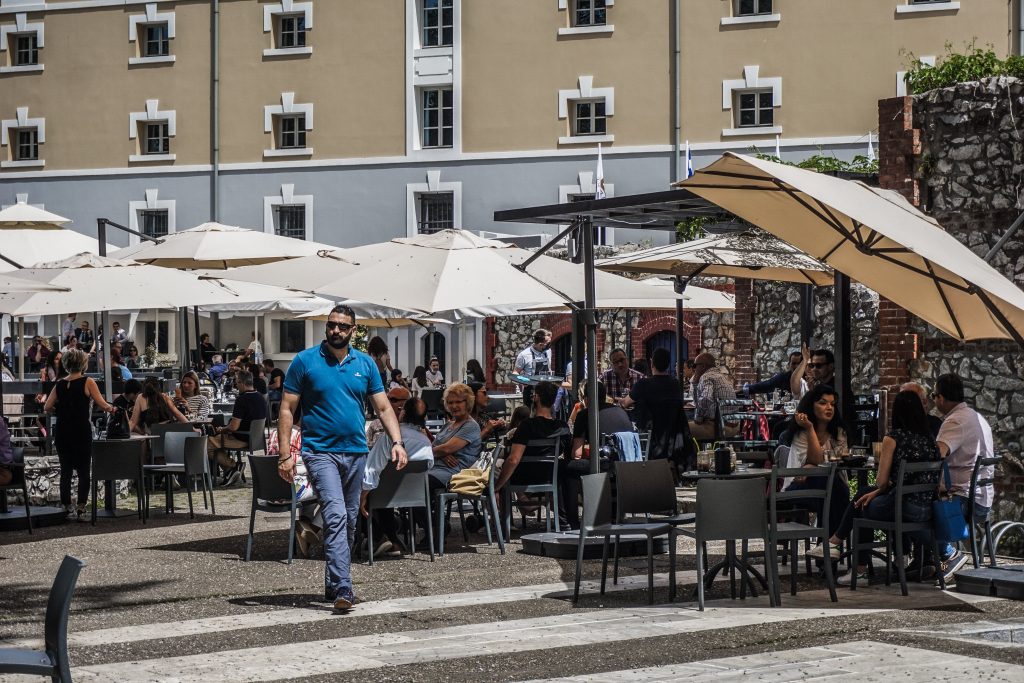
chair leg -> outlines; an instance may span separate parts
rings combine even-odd
[[[366,517],[367,531],[368,563],[369,566],[373,566],[374,562],[374,555],[375,547],[373,529],[373,524],[374,510],[371,509],[367,518]],[[413,545],[415,542],[415,537],[413,537]]]
[[[613,585],[617,585],[618,580],[619,568],[619,548],[620,536],[616,535],[614,543],[614,558],[613,581]]]
[[[833,569],[833,563],[830,558],[830,552],[829,555],[825,557],[823,566],[827,585],[829,590],[831,601],[836,603],[838,600],[836,589],[836,581]],[[829,545],[828,538],[823,539],[823,544],[827,549]]]
[[[26,516],[26,522],[29,535],[33,534],[32,521],[30,509],[29,493],[28,492],[27,485],[23,480],[22,490]],[[2,493],[1,495],[6,495],[6,493]]]
[[[560,534],[559,507],[559,498],[557,482],[553,488],[551,495],[553,521],[555,532]]]
[[[445,514],[444,513],[444,506],[439,499],[438,506],[438,516],[437,520],[438,536],[438,553],[439,557],[443,557],[445,548],[444,521]]]
[[[607,566],[609,543],[609,536],[604,536],[602,551],[602,565],[600,589],[600,594],[605,595],[607,572]]]
[[[466,520],[461,498],[456,498],[453,503],[457,506],[457,510],[460,520],[464,542],[468,544],[469,542],[468,532],[466,526]],[[439,529],[439,535],[443,533],[443,527]]]
[[[648,604],[653,605],[654,603],[654,540],[653,536],[648,536],[647,540],[648,580],[648,589],[649,593],[648,598]]]
[[[290,509],[290,521],[289,534],[288,553],[287,564],[292,564],[294,553],[295,545],[296,509],[296,503],[293,499]]]
[[[705,592],[704,581],[705,568],[704,565],[704,551],[703,544],[699,542],[696,545],[696,561],[697,583],[698,605],[699,611],[704,611]]]
[[[578,602],[580,588],[582,569],[582,564],[584,559],[585,543],[585,537],[581,536],[579,539],[575,572],[574,589],[572,601],[574,605]],[[500,530],[499,532],[499,544],[500,542]]]
[[[891,586],[891,575],[893,551],[893,533],[888,531],[885,532],[886,540],[886,569],[885,586]]]
[[[253,501],[250,517],[249,532],[247,540],[245,559],[246,562],[250,561],[253,542],[254,529],[256,509],[255,505],[255,501]]]
[[[213,480],[212,474],[208,473],[204,473],[204,488],[208,486],[209,490],[209,494],[211,514],[216,515]]]
[[[431,515],[431,510],[429,493],[429,489],[426,499],[426,517],[428,521],[426,528],[428,540],[428,548],[431,562],[435,562],[434,541],[433,534],[431,525],[428,523]]]
[[[984,523],[985,529],[985,540],[987,544],[990,563],[992,567],[996,567],[996,562],[995,547],[993,541],[992,527],[990,518],[986,518]]]
[[[497,540],[499,546],[500,554],[505,555],[505,548],[501,524],[495,497],[493,494],[488,496],[491,508]]]
[[[798,541],[794,540],[790,542],[790,556],[791,560],[790,567],[790,591],[792,596],[797,596],[797,575],[799,571],[798,554]]]
[[[770,605],[776,607],[781,605],[781,593],[779,571],[779,564],[777,542],[771,539],[772,542],[767,543],[765,548],[766,552],[766,572],[770,572],[771,576],[766,578],[769,582]]]
[[[146,522],[146,510],[143,503],[145,498],[144,481],[141,475],[136,482],[136,484],[138,491],[137,500],[139,517],[144,525]]]
[[[473,507],[475,512],[480,515],[484,527],[488,545],[489,546],[493,544],[493,540],[489,518],[490,516],[485,503],[477,507],[477,501],[473,501]],[[480,502],[484,502],[481,499]]]
[[[204,510],[209,508],[207,497],[207,485],[206,474],[204,471],[201,475],[202,479],[202,488],[203,498]]]
[[[189,515],[190,519],[194,519],[194,509],[192,493],[192,488],[194,481],[191,477],[188,477],[188,483],[186,489],[189,507]]]
[[[92,490],[91,513],[91,525],[95,527],[97,518],[97,505],[98,483],[95,477],[92,481]]]
[[[676,595],[676,538],[671,529],[668,536],[669,556],[669,602],[674,602]]]
[[[940,567],[939,562],[941,557],[939,549],[939,545],[933,532],[931,536],[933,556],[938,566],[936,566],[940,589],[945,591],[946,587],[945,579]]]
[[[980,565],[979,558],[979,553],[976,522],[973,514],[968,515],[969,544],[972,558],[973,568],[977,569]],[[972,506],[972,514],[973,512],[973,504]]]

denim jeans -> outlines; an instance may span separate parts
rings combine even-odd
[[[881,494],[872,499],[865,510],[860,513],[868,519],[880,521],[895,521],[896,500],[894,491],[886,493]],[[925,522],[931,519],[932,515],[931,505],[921,505],[905,498],[903,508],[903,521],[914,523]],[[904,552],[910,551],[910,544],[921,546],[927,555],[931,540],[931,534],[926,531],[919,531],[905,534],[902,540]],[[858,555],[858,564],[867,564],[869,557],[869,551],[861,551]],[[857,492],[857,498],[877,487],[868,487]],[[846,526],[847,519],[844,515],[843,526]],[[857,539],[852,539],[852,543],[857,543]],[[853,510],[851,502],[849,510]],[[852,527],[852,519],[849,526]]]
[[[324,551],[326,559],[325,584],[325,595],[336,597],[341,589],[352,591],[351,566],[351,549],[354,542],[358,519],[362,482],[367,453],[318,453],[302,452],[302,458],[319,496],[324,524]]]
[[[849,491],[848,484],[836,475],[833,481],[833,488],[830,502],[829,519],[829,527],[827,531],[830,536],[835,534],[849,500]],[[804,489],[823,489],[827,481],[827,477],[815,476],[805,478],[803,482],[793,481],[785,491],[796,491]],[[795,507],[813,510],[818,515],[820,520],[823,515],[823,506],[824,500],[819,498],[809,498],[784,501]]]
[[[954,498],[960,502],[964,520],[969,523],[970,519],[970,506],[971,501],[967,498],[962,496],[954,495]],[[987,518],[991,508],[975,503],[974,508],[976,519],[981,520]],[[956,550],[952,544],[947,544],[942,552],[942,558],[945,562]]]

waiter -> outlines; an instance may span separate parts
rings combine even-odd
[[[517,355],[513,370],[516,375],[534,376],[551,374],[552,360],[551,351],[549,347],[553,334],[548,330],[541,328],[534,331],[532,345],[528,346]],[[524,405],[532,406],[533,386],[525,385],[523,391],[523,397]]]

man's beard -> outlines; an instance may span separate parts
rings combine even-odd
[[[350,338],[346,336],[337,335],[338,341],[335,341],[335,335],[329,335],[326,340],[331,348],[340,350],[346,348],[349,344]]]

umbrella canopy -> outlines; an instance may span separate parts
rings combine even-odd
[[[623,254],[598,261],[596,267],[607,271],[652,273],[689,277],[699,275],[781,281],[820,285],[832,285],[833,277],[829,268],[792,246],[770,235],[755,230],[705,238]]]
[[[680,185],[762,228],[870,288],[957,339],[1010,338],[1024,345],[1024,292],[896,193],[790,166],[738,154],[728,153]]]
[[[474,308],[575,302],[584,300],[582,266],[542,255],[523,271],[518,267],[534,254],[509,244],[479,237],[467,231],[444,230],[435,233],[327,253],[232,271],[231,278],[276,284],[333,298],[351,299],[428,315]],[[607,273],[597,273],[596,285],[598,298],[623,298],[675,300],[679,295],[660,292],[643,284]]]
[[[336,249],[332,246],[213,222],[208,222],[193,228],[168,235],[159,243],[145,242],[119,250],[112,255],[116,258],[169,268],[190,269],[223,269],[240,266],[263,264],[280,260],[313,255],[319,251]]]
[[[0,211],[0,271],[8,272],[18,267],[29,267],[41,262],[67,258],[83,252],[98,253],[98,242],[95,238],[60,227],[71,221],[63,217],[28,204],[23,201],[19,202]],[[112,245],[108,245],[110,251],[117,249]]]
[[[725,312],[735,310],[735,296],[726,292],[690,285],[686,289],[683,295],[683,310],[698,312]],[[673,307],[675,299],[663,300],[653,299],[621,299],[613,298],[608,300],[597,299],[597,309],[667,309]],[[651,278],[640,282],[646,285],[674,294],[674,283],[670,280]],[[532,307],[520,309],[524,312],[565,312],[569,310],[566,306],[552,308]]]
[[[17,277],[8,273],[0,274],[0,296],[16,292],[20,293],[31,292],[62,291],[67,291],[66,288],[51,285],[27,279]]]
[[[224,280],[199,278],[194,274],[113,259],[85,253],[65,260],[16,271],[16,277],[58,287],[64,290],[33,293],[7,293],[0,295],[0,312],[18,316],[53,314],[66,311],[106,311],[129,308],[174,308],[206,303],[222,303],[272,299],[276,296],[296,296],[296,293],[270,286],[261,286]]]
[[[441,318],[418,317],[414,312],[403,312],[398,309],[386,309],[350,300],[339,302],[352,308],[356,314],[358,323],[371,327],[382,327],[393,328],[414,325],[426,326],[432,324],[438,324],[451,325],[453,321]],[[300,315],[296,318],[318,321],[326,321],[331,311],[336,304],[332,303]]]
[[[0,211],[0,229],[43,229],[60,230],[62,225],[71,222],[71,220],[32,205],[24,201],[19,202]]]

